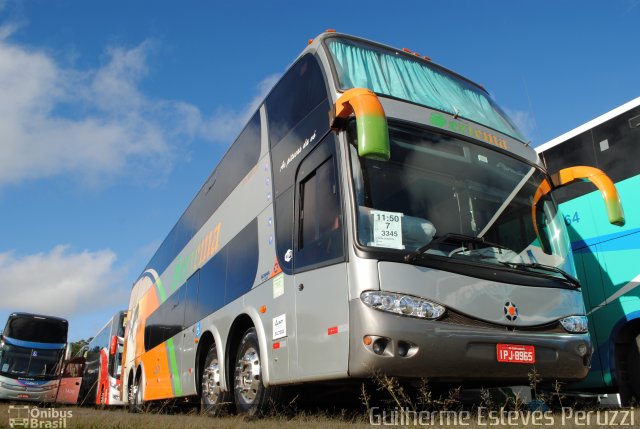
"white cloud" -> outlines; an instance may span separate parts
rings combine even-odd
[[[80,314],[85,314],[127,302],[129,289],[123,286],[124,274],[114,267],[116,256],[112,250],[72,252],[68,246],[57,246],[49,252],[22,256],[17,256],[12,252],[0,253],[0,310],[32,312],[68,318]]]
[[[63,68],[46,53],[26,48],[0,39],[0,158],[0,185],[70,173],[92,183],[127,174],[147,178],[160,179],[170,170],[176,141],[187,140],[195,134],[200,115],[196,107],[181,102],[150,99],[141,92],[138,85],[147,72],[146,59],[151,44],[147,41],[132,49],[110,48],[107,52],[108,61],[100,69],[85,71]],[[135,169],[141,165],[148,166],[143,169]]]
[[[265,77],[257,86],[257,91],[255,97],[247,104],[245,108],[238,110],[226,108],[218,108],[212,117],[208,118],[203,125],[202,130],[203,136],[208,139],[229,144],[238,135],[242,128],[248,121],[280,77],[279,73]]]
[[[100,67],[88,70],[64,67],[47,51],[27,47],[11,41],[11,36],[20,26],[16,24],[7,24],[0,27],[0,188],[11,184],[63,175],[79,178],[79,182],[88,185],[100,184],[123,177],[158,183],[165,179],[177,157],[178,150],[197,138],[229,144],[277,80],[277,75],[268,76],[258,85],[255,97],[243,108],[220,107],[212,115],[203,115],[198,107],[182,101],[152,98],[141,89],[141,83],[149,72],[148,58],[157,45],[148,40],[133,48],[109,47],[105,52],[105,61]]]

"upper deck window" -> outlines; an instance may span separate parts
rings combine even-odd
[[[327,42],[337,76],[338,85],[341,90],[360,87],[369,89],[379,94],[395,97],[462,117],[494,129],[522,141],[527,141],[515,126],[482,89],[454,74],[420,59],[415,58],[394,50],[345,39],[331,38]]]
[[[327,98],[327,92],[325,82],[318,61],[311,55],[305,55],[293,65],[272,91],[266,100],[266,104],[268,119],[270,146],[274,147],[305,117]]]

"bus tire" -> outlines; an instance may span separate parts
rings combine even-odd
[[[239,345],[235,364],[234,379],[234,396],[237,412],[251,416],[261,416],[266,414],[277,405],[280,393],[280,389],[276,387],[265,388],[262,378],[262,364],[258,340],[255,328],[252,327],[246,331]]]
[[[129,407],[128,405],[129,412],[136,413],[140,413],[145,411],[143,390],[142,381],[142,376],[138,374],[135,378],[128,395],[129,399]]]
[[[102,386],[100,386],[99,394],[98,395],[98,399],[97,408],[101,410],[105,409],[105,396],[104,387]]]
[[[628,378],[629,382],[630,392],[635,398],[636,402],[640,402],[640,335],[637,335],[631,343],[629,348],[627,364]]]
[[[133,374],[130,374],[128,380],[126,394],[126,401],[127,399],[126,407],[128,412],[131,413],[135,412],[135,408],[133,402],[133,389],[134,381],[133,383],[134,378]]]
[[[232,397],[231,392],[222,390],[220,379],[224,367],[219,364],[216,344],[213,341],[206,355],[201,378],[201,413],[213,416],[219,416],[227,414],[229,410],[229,406],[232,402]]]

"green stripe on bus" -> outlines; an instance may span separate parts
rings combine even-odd
[[[156,285],[158,293],[160,299],[160,303],[163,303],[166,299],[166,295],[162,281],[159,275],[156,279]]]
[[[182,394],[180,379],[180,374],[178,368],[175,349],[172,337],[166,342],[167,346],[167,349],[170,365],[171,378],[174,392],[174,396],[181,396]]]

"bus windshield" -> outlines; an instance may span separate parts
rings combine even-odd
[[[65,349],[41,349],[11,345],[5,342],[0,349],[0,373],[13,378],[19,377],[45,379],[54,377],[57,377],[57,369]]]
[[[367,88],[378,94],[395,97],[465,118],[491,128],[522,141],[526,141],[521,133],[484,90],[464,79],[435,65],[394,50],[338,37],[328,39],[327,43],[340,90],[355,88]]]
[[[548,195],[537,202],[536,210],[532,210],[534,195],[547,176],[536,167],[492,149],[420,128],[390,124],[391,159],[387,162],[358,157],[354,144],[357,137],[354,122],[349,129],[352,171],[358,215],[358,238],[360,245],[379,249],[391,249],[411,252],[424,247],[424,254],[469,261],[520,268],[524,266],[550,266],[561,269],[573,275],[574,271],[565,224],[552,199]],[[531,218],[536,213],[537,233]]]
[[[25,341],[48,343],[66,343],[67,339],[68,323],[66,320],[31,315],[26,316],[10,317],[3,333],[4,336]]]

